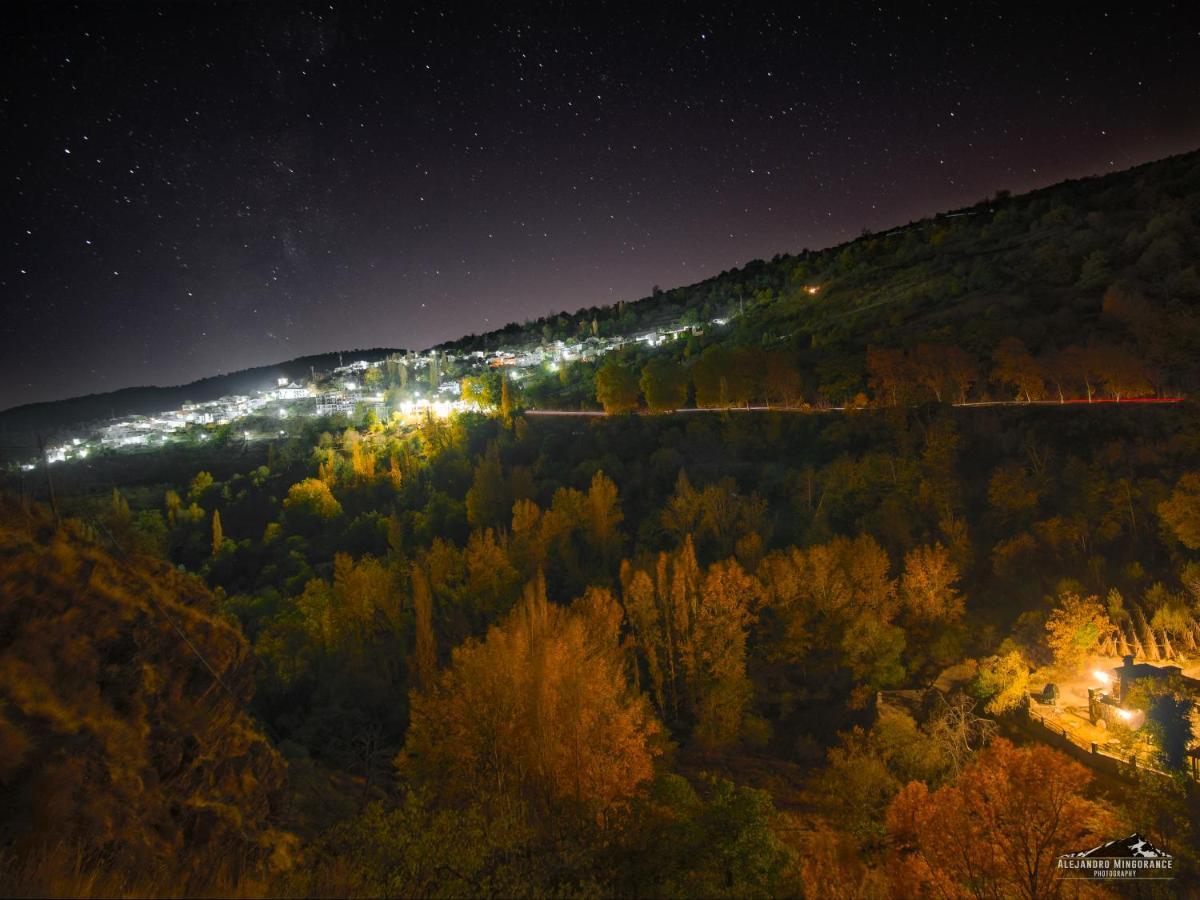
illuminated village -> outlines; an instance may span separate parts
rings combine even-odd
[[[703,326],[674,323],[632,336],[591,337],[575,342],[557,341],[532,347],[461,353],[435,350],[389,354],[385,359],[351,361],[328,372],[313,372],[299,383],[280,376],[275,386],[249,395],[232,395],[150,415],[133,415],[66,430],[44,449],[47,463],[81,460],[98,451],[160,447],[172,443],[208,440],[213,429],[254,417],[260,425],[240,431],[246,441],[286,435],[286,419],[357,413],[360,418],[370,411],[382,422],[411,423],[429,415],[443,418],[454,412],[478,411],[487,407],[481,398],[464,394],[463,381],[497,370],[515,382],[537,373],[553,373],[571,362],[596,360],[633,343],[651,349],[690,334],[704,334]],[[727,325],[731,318],[717,317],[708,324],[709,330]],[[36,461],[20,463],[25,472],[34,470]]]

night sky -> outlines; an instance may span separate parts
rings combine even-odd
[[[674,7],[646,2],[641,9],[495,2],[487,15],[392,4],[5,5],[0,115],[5,244],[0,252],[0,407],[139,384],[169,384],[320,351],[379,345],[413,348],[554,311],[628,299],[698,280],[756,257],[819,247],[988,196],[1133,165],[1200,146],[1200,30],[1184,5],[1135,4],[1107,15],[1095,4],[1044,4],[1036,15],[1016,14],[1008,3],[960,3],[957,11],[921,5],[795,4],[795,12],[768,12],[744,3]]]

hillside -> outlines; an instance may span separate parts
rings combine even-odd
[[[1195,360],[1200,359],[1200,230],[1200,150],[1108,175],[1069,181],[1019,196],[1002,193],[976,204],[826,249],[760,259],[701,282],[656,293],[633,302],[561,313],[441,345],[447,349],[491,349],[587,334],[635,334],[666,322],[707,322],[714,317],[737,315],[730,342],[796,350],[814,392],[837,397],[864,388],[863,351],[869,347],[897,347],[953,341],[978,358],[987,358],[1003,337],[1019,336],[1035,355],[1087,340],[1135,340],[1146,357],[1175,388],[1196,387]]]

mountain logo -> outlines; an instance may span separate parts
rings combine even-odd
[[[1174,859],[1173,855],[1156,847],[1139,834],[1135,833],[1127,837],[1110,841],[1090,849],[1064,854],[1058,857],[1057,868],[1062,879],[1099,879],[1103,880],[1124,879],[1155,880],[1174,878]]]

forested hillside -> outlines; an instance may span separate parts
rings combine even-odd
[[[1067,347],[1092,343],[1130,347],[1149,365],[1152,384],[1187,390],[1196,386],[1196,360],[1200,354],[1200,238],[1195,217],[1200,200],[1200,153],[1191,153],[1110,175],[1068,182],[1014,198],[1003,192],[972,206],[830,248],[755,261],[695,285],[658,292],[639,301],[551,316],[444,346],[470,348],[529,343],[590,333],[631,335],[670,321],[704,325],[715,317],[736,316],[732,334],[721,332],[721,344],[794,352],[809,398],[840,402],[867,388],[865,350],[952,344],[978,361],[988,360],[1006,338],[1020,340],[1033,356],[1049,359]]]

